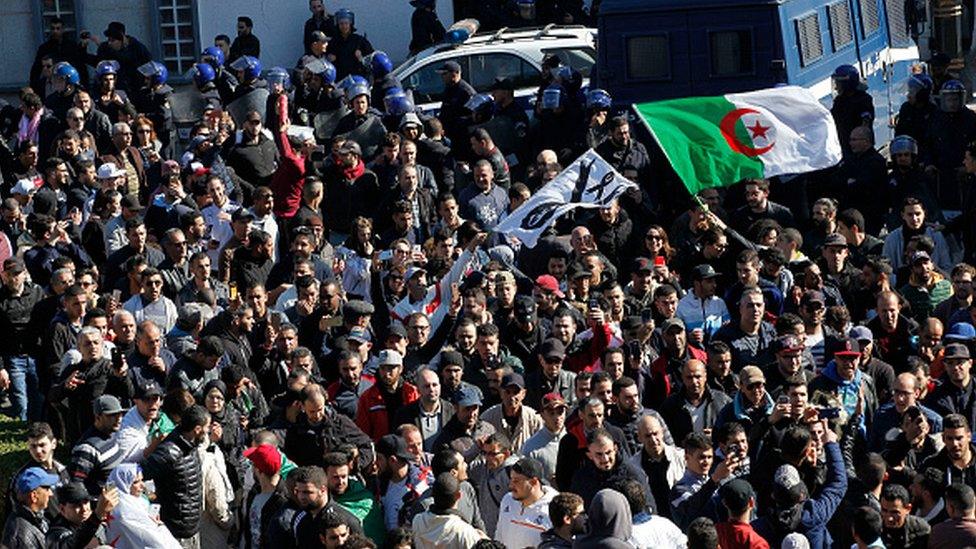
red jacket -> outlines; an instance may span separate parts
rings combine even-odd
[[[275,137],[280,153],[278,161],[278,166],[272,177],[271,186],[274,196],[274,212],[276,216],[284,218],[292,218],[300,208],[305,175],[305,159],[294,151],[284,129],[285,124]],[[287,120],[287,98],[283,93],[279,98],[278,108],[280,120]]]
[[[769,543],[754,530],[750,524],[730,521],[717,523],[716,528],[719,541],[719,546],[723,549],[770,549]]]
[[[593,337],[578,350],[569,350],[564,361],[564,369],[577,373],[584,371],[593,371],[597,362],[601,359],[602,355],[609,346],[611,340],[612,334],[610,325],[608,323],[593,328]]]
[[[361,430],[374,441],[391,432],[390,419],[391,414],[388,410],[378,382],[364,392],[359,399],[355,421]],[[407,382],[403,382],[401,389],[402,406],[409,404],[419,399],[419,394],[415,386]]]

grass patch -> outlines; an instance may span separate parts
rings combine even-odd
[[[29,458],[25,437],[26,423],[0,414],[0,492],[5,492],[12,476]]]

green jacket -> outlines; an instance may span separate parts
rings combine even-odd
[[[362,523],[365,534],[377,544],[382,545],[386,533],[383,515],[378,502],[371,491],[358,479],[350,478],[348,487],[345,493],[335,497],[335,501],[341,506],[357,517]]]

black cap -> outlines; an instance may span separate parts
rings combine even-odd
[[[836,233],[832,233],[827,235],[823,243],[823,247],[847,247],[848,243],[846,239],[842,234]]]
[[[463,356],[460,352],[453,350],[448,350],[441,353],[440,357],[439,368],[442,369],[448,365],[457,365],[463,368],[464,364],[464,360]]]
[[[848,336],[842,336],[832,341],[832,342],[827,349],[827,357],[842,356],[860,356],[860,345],[856,340]]]
[[[233,222],[244,221],[250,222],[255,219],[255,215],[246,208],[242,207],[234,211],[231,217]]]
[[[533,298],[526,296],[520,296],[516,298],[513,309],[516,319],[523,322],[529,322],[537,320],[537,305]]]
[[[327,42],[329,39],[327,35],[323,32],[319,30],[316,30],[311,33],[311,38],[313,42]]]
[[[499,78],[496,78],[490,87],[490,91],[498,90],[509,91],[514,91],[514,84],[511,79],[503,77]]]
[[[952,359],[970,359],[971,355],[967,346],[961,343],[951,343],[945,346],[944,351],[943,360]]]
[[[103,33],[105,37],[120,40],[124,38],[126,31],[125,25],[122,23],[117,21],[109,22],[107,29]]]
[[[511,373],[503,376],[500,385],[501,388],[505,388],[511,386],[516,386],[521,389],[525,389],[525,383],[523,377],[519,374],[515,373]]]
[[[568,278],[572,280],[583,278],[588,278],[592,276],[592,272],[582,263],[574,262],[569,266],[568,271]]]
[[[402,339],[407,339],[407,332],[404,327],[400,323],[396,322],[389,325],[387,332],[387,337],[393,336],[398,337]]]
[[[121,202],[121,206],[123,209],[127,209],[135,211],[141,211],[145,208],[140,202],[138,196],[130,194],[123,196]]]
[[[371,304],[361,300],[351,300],[342,306],[342,316],[348,318],[353,318],[371,315],[375,313],[375,307]]]
[[[451,72],[454,73],[461,73],[461,68],[460,64],[454,61],[446,61],[436,72],[443,73]]]
[[[156,396],[163,396],[162,388],[154,381],[143,381],[145,382],[135,384],[134,397],[135,399],[144,400]]]
[[[564,358],[566,353],[565,345],[558,338],[550,338],[541,343],[539,349],[539,354],[544,358]]]
[[[529,478],[534,478],[542,481],[545,479],[545,475],[542,464],[536,459],[528,457],[524,457],[512,465],[509,470],[520,474]]]
[[[738,515],[745,511],[748,506],[750,500],[756,496],[751,485],[744,479],[738,478],[730,481],[720,488],[720,498],[722,502],[732,514]]]
[[[712,266],[708,264],[703,264],[695,266],[692,272],[693,276],[693,280],[701,280],[713,278],[717,277],[721,275],[721,273],[716,272]]]
[[[634,273],[643,272],[649,272],[653,271],[653,263],[649,258],[639,257],[634,259],[631,263],[630,272]]]
[[[84,484],[80,482],[74,481],[59,486],[56,491],[57,498],[59,503],[80,504],[92,499]]]
[[[407,446],[403,438],[394,434],[387,434],[380,438],[376,443],[375,448],[376,452],[387,457],[392,457],[394,456],[407,461],[413,461],[414,457],[407,449]]]

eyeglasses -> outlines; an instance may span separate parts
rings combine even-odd
[[[647,240],[663,240],[663,236],[656,234],[649,234],[644,238]]]
[[[141,133],[149,134],[153,131],[152,130],[148,128],[141,128],[137,130],[137,132],[143,134]]]

